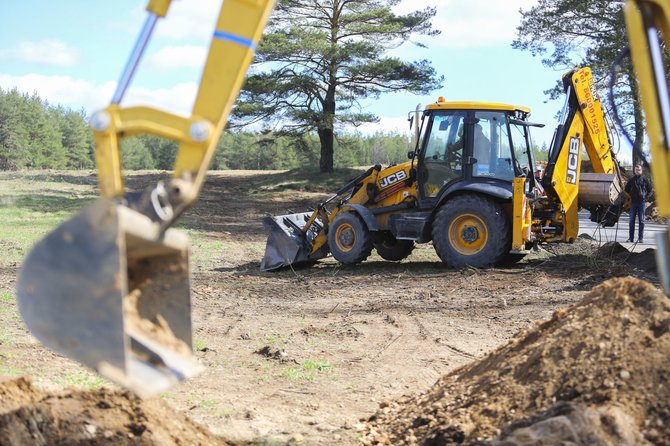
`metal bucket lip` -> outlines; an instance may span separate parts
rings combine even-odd
[[[310,230],[305,234],[286,224],[287,218],[297,224],[312,215],[312,210],[307,212],[295,213],[276,216],[265,216],[263,219],[263,225],[268,235],[264,256],[260,264],[260,270],[263,272],[278,270],[287,267],[314,261],[325,256],[318,253],[311,253],[312,249],[308,239],[308,235],[316,236]]]

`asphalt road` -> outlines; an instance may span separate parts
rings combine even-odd
[[[638,252],[642,251],[648,248],[655,248],[655,235],[666,230],[666,226],[661,224],[652,223],[648,221],[645,222],[644,239],[644,243],[629,243],[625,241],[628,239],[629,215],[625,212],[620,218],[618,224],[610,228],[605,228],[599,227],[594,223],[589,220],[589,214],[586,210],[579,213],[579,221],[580,227],[579,234],[585,233],[602,243],[613,241],[617,241],[631,251]],[[636,227],[635,240],[637,240],[637,224]]]

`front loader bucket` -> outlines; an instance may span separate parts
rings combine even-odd
[[[189,241],[184,233],[169,228],[161,237],[158,225],[145,216],[110,199],[100,199],[63,224],[38,243],[27,257],[19,273],[17,299],[20,312],[32,334],[46,346],[94,369],[103,376],[134,391],[141,397],[147,397],[163,391],[175,383],[198,373],[202,368],[194,358],[191,346],[191,313],[188,256]]]
[[[292,265],[296,265],[313,261],[326,256],[319,254],[311,254],[311,248],[308,237],[313,237],[314,233],[310,228],[305,235],[301,230],[313,212],[305,212],[274,217],[268,216],[264,217],[263,222],[264,227],[268,234],[264,258],[262,259],[260,268],[262,272],[273,270]]]

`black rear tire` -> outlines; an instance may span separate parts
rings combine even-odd
[[[432,234],[434,247],[441,260],[449,266],[457,268],[465,266],[480,267],[487,267],[501,263],[511,248],[511,225],[501,205],[488,198],[479,195],[465,194],[449,200],[439,209],[433,224]]]
[[[371,253],[373,247],[373,243],[371,235],[364,221],[354,212],[345,212],[336,216],[333,222],[328,229],[328,240],[330,251],[335,259],[344,264],[356,264],[361,262],[368,258]]]
[[[374,246],[378,254],[384,259],[388,261],[399,261],[408,257],[412,252],[415,246],[414,241],[412,240],[402,240],[396,239],[393,235],[389,234],[384,236],[382,240],[377,241]]]

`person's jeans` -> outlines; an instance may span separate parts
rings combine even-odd
[[[634,240],[635,227],[635,223],[636,217],[639,223],[638,232],[638,240],[643,239],[644,226],[645,210],[646,204],[643,200],[643,202],[631,202],[631,205],[629,213],[629,240]]]

